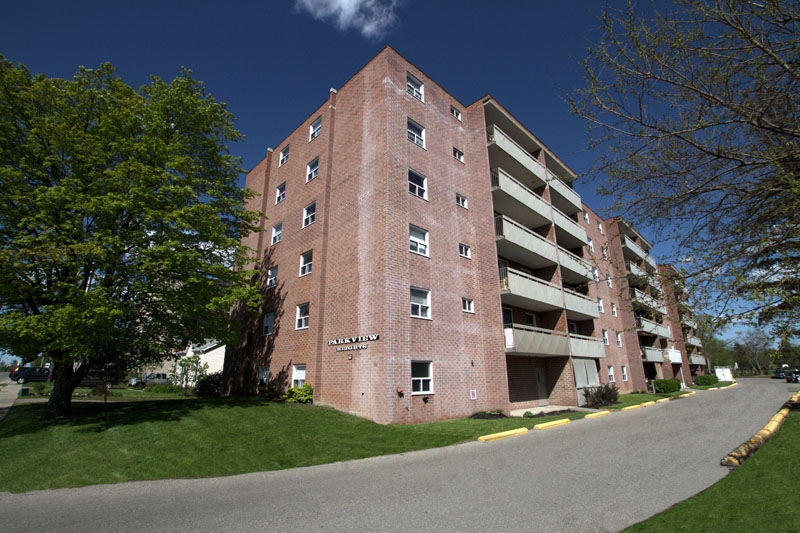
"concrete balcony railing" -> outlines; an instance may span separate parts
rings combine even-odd
[[[561,265],[562,271],[565,270],[571,275],[564,275],[568,280],[577,282],[584,281],[588,281],[592,280],[592,267],[588,262],[574,254],[560,247],[559,248],[559,261]]]
[[[706,359],[704,356],[700,355],[691,355],[690,354],[689,359],[690,364],[695,365],[703,365],[705,366],[707,364]]]
[[[681,352],[678,350],[672,349],[668,349],[664,351],[668,358],[671,363],[680,364],[682,363],[682,359]]]
[[[569,334],[571,350],[571,355],[575,357],[590,358],[598,359],[599,358],[605,358],[605,349],[601,339],[592,337],[574,334]]]
[[[702,347],[702,343],[701,339],[695,336],[691,335],[687,335],[685,341],[686,339],[686,344],[697,347]]]
[[[645,361],[663,363],[663,354],[662,350],[656,348],[648,347],[641,347],[642,356]]]
[[[487,137],[488,145],[497,147],[536,177],[544,184],[546,181],[546,174],[544,166],[516,142],[508,135],[495,125],[492,124],[487,127]]]
[[[504,333],[506,352],[519,355],[538,356],[569,356],[569,340],[566,333],[518,324],[505,324]]]
[[[529,224],[533,227],[551,223],[551,212],[549,204],[538,195],[513,177],[507,172],[501,168],[493,168],[491,172],[492,195],[495,211],[507,215],[516,220],[539,221],[538,224]]]
[[[646,255],[644,259],[647,264],[651,266],[654,270],[657,269],[657,264],[655,260],[650,254]]]
[[[688,317],[682,316],[681,319],[681,323],[692,329],[697,329],[698,325],[697,321]]]
[[[582,211],[580,196],[572,189],[551,172],[547,171],[547,175],[551,193],[551,201],[554,205],[558,205],[561,210],[569,214],[576,213]]]
[[[499,269],[501,293],[513,296],[514,302],[523,307],[534,309],[561,309],[564,305],[561,287],[533,276],[505,267]]]
[[[636,277],[643,278],[647,277],[648,275],[647,271],[643,269],[634,263],[628,260],[627,265],[628,273],[629,273]]]
[[[627,235],[623,235],[621,240],[622,244],[623,250],[629,252],[640,259],[645,259],[646,254],[644,250],[629,237]]]
[[[495,231],[498,253],[522,264],[530,264],[536,267],[558,263],[558,257],[555,243],[544,238],[527,228],[507,217],[501,215],[495,217]]]
[[[637,330],[646,332],[647,333],[665,338],[669,338],[670,334],[670,331],[668,327],[650,320],[643,317],[637,317]]]
[[[572,313],[576,318],[583,319],[595,319],[599,317],[599,312],[596,300],[593,299],[571,290],[567,289],[563,289],[564,295],[564,306],[567,311]]]
[[[558,244],[566,248],[576,248],[587,244],[587,238],[586,229],[553,206],[553,219],[556,228]]]
[[[661,292],[662,288],[661,284],[656,277],[632,262],[627,262],[627,271],[632,284],[635,285],[641,286],[645,284],[658,291]]]
[[[633,289],[631,296],[632,301],[639,303],[656,311],[662,314],[666,314],[666,307],[660,302],[654,298],[637,289]]]

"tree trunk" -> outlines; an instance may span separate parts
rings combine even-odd
[[[82,377],[77,377],[73,369],[72,364],[67,364],[52,362],[52,373],[53,383],[48,402],[49,416],[69,416],[71,413],[71,400],[73,392]]]

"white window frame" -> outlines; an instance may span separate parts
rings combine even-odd
[[[271,244],[274,245],[280,242],[282,237],[282,221],[273,226],[272,233],[272,239]]]
[[[275,312],[269,312],[265,313],[262,324],[262,336],[269,336],[274,334],[274,328]]]
[[[465,209],[468,209],[468,198],[460,193],[456,193],[456,204],[461,207]]]
[[[412,395],[419,395],[434,394],[433,386],[432,365],[432,361],[421,361],[411,360],[411,367]]]
[[[607,367],[608,377],[609,383],[615,383],[614,369],[612,365],[608,365]]]
[[[609,341],[608,331],[604,329],[602,331],[602,337],[603,343],[606,347],[607,346],[610,344]]]
[[[597,225],[599,233],[602,235],[604,234],[604,232],[602,222],[598,221]]]
[[[587,239],[587,246],[590,252],[593,253],[594,253],[594,248],[593,241],[590,236]]]
[[[320,116],[313,121],[310,126],[309,141],[310,141],[317,137],[321,134],[322,121],[322,117]]]
[[[411,74],[407,72],[406,87],[407,93],[418,100],[424,103],[424,85],[421,81]]]
[[[415,318],[429,319],[431,318],[430,301],[430,290],[412,286],[410,289],[411,309],[411,316]],[[417,300],[415,303],[415,295]]]
[[[451,105],[450,108],[451,115],[455,118],[460,121],[462,121],[461,111],[460,111],[455,107]]]
[[[536,316],[535,314],[526,312],[525,315],[525,325],[532,327],[537,327],[537,321]]]
[[[617,347],[621,347],[623,346],[622,341],[622,336],[620,332],[616,332],[616,343]]]
[[[313,250],[310,250],[300,255],[300,260],[299,277],[311,274],[313,271]]]
[[[463,243],[459,243],[459,256],[469,259],[471,259],[471,247]]]
[[[473,313],[474,315],[474,303],[473,299],[462,297],[461,302],[462,300],[462,311],[468,313]]]
[[[462,163],[464,163],[464,154],[462,151],[455,147],[453,147],[453,157],[458,161]]]
[[[613,288],[612,276],[611,278],[610,274],[607,278],[606,283],[608,288]]]
[[[288,162],[290,150],[290,145],[286,145],[281,151],[280,154],[279,163],[279,167],[284,165],[287,161]]]
[[[318,177],[319,171],[319,156],[307,164],[306,184],[307,183]]]
[[[603,246],[601,249],[602,257],[603,260],[608,260],[608,248],[607,246]]]
[[[590,222],[589,220],[589,216],[588,212],[584,211],[583,212],[583,217],[586,224],[589,224]]]
[[[268,269],[267,278],[267,288],[271,288],[277,286],[278,278],[278,274],[279,270],[277,265]]]
[[[315,222],[316,214],[316,202],[312,202],[312,203],[303,208],[303,228],[307,227]]]
[[[611,312],[612,316],[616,317],[618,316],[617,307],[616,303],[611,302]]]
[[[410,118],[407,118],[407,137],[409,141],[424,149],[426,145],[425,140],[425,128],[421,125]]]
[[[422,199],[427,200],[427,177],[422,174],[411,169],[408,169],[408,175],[409,193]],[[418,180],[421,179],[422,181],[422,186],[412,181],[412,177]]]
[[[600,313],[605,313],[603,299],[600,297],[598,297],[597,300],[597,306]]]
[[[297,306],[296,311],[296,319],[295,330],[309,329],[310,313],[310,303],[306,302]]]
[[[621,373],[623,382],[628,382],[629,378],[628,377],[627,366],[623,365],[621,367]]]
[[[292,387],[301,387],[305,384],[306,380],[306,364],[294,364],[292,368],[293,369],[292,378]]]
[[[599,280],[599,272],[597,268],[593,266],[592,271],[592,275],[595,282],[598,282]]]
[[[276,205],[285,200],[286,192],[286,184],[287,183],[283,182],[276,187],[276,199],[275,203]]]
[[[423,228],[409,224],[409,251],[413,253],[427,257],[429,257],[429,252],[428,231]],[[419,235],[414,235],[415,231],[422,235],[421,239]]]

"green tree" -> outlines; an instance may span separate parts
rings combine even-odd
[[[178,347],[209,338],[225,339],[230,330],[229,311],[234,301],[252,301],[253,293],[242,265],[249,264],[249,251],[240,245],[240,237],[255,229],[259,214],[244,209],[249,194],[236,185],[241,172],[239,159],[229,153],[228,144],[241,138],[228,111],[185,71],[169,84],[154,76],[150,84],[137,90],[124,83],[107,63],[95,70],[81,68],[70,81],[31,74],[26,68],[0,57],[0,255],[0,347],[28,361],[40,354],[52,362],[53,387],[49,402],[51,414],[69,414],[71,394],[78,382],[94,368],[143,366],[163,359]]]
[[[733,354],[736,361],[740,363],[751,367],[754,373],[758,375],[765,373],[774,353],[772,346],[772,337],[762,330],[754,329],[750,329],[743,332],[739,333],[733,347]]]
[[[679,267],[700,303],[725,318],[744,317],[764,321],[777,320],[784,331],[797,334],[800,303],[800,106],[800,4],[795,0],[677,0],[667,3],[634,3],[619,11],[608,7],[601,18],[602,39],[590,47],[584,62],[585,86],[570,97],[573,112],[589,121],[592,146],[603,151],[595,175],[608,174],[600,191],[617,199],[614,208],[637,226],[650,229],[659,240],[675,244],[667,259]]]

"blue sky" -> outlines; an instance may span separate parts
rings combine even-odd
[[[597,19],[602,3],[596,0],[549,1],[501,0],[491,2],[471,0],[282,0],[218,2],[208,0],[44,1],[30,0],[0,3],[0,53],[13,62],[25,64],[32,72],[54,77],[71,77],[80,65],[91,68],[110,61],[124,80],[137,87],[148,82],[151,73],[169,81],[187,66],[217,99],[227,103],[245,140],[231,147],[242,158],[245,169],[253,166],[328,97],[328,89],[340,87],[388,43],[466,105],[489,93],[495,97],[577,173],[586,172],[594,159],[587,149],[586,125],[570,114],[558,87],[570,90],[581,84],[578,61],[590,41],[597,38]],[[586,202],[596,209],[608,202],[593,196],[594,185],[581,180],[575,186]]]

